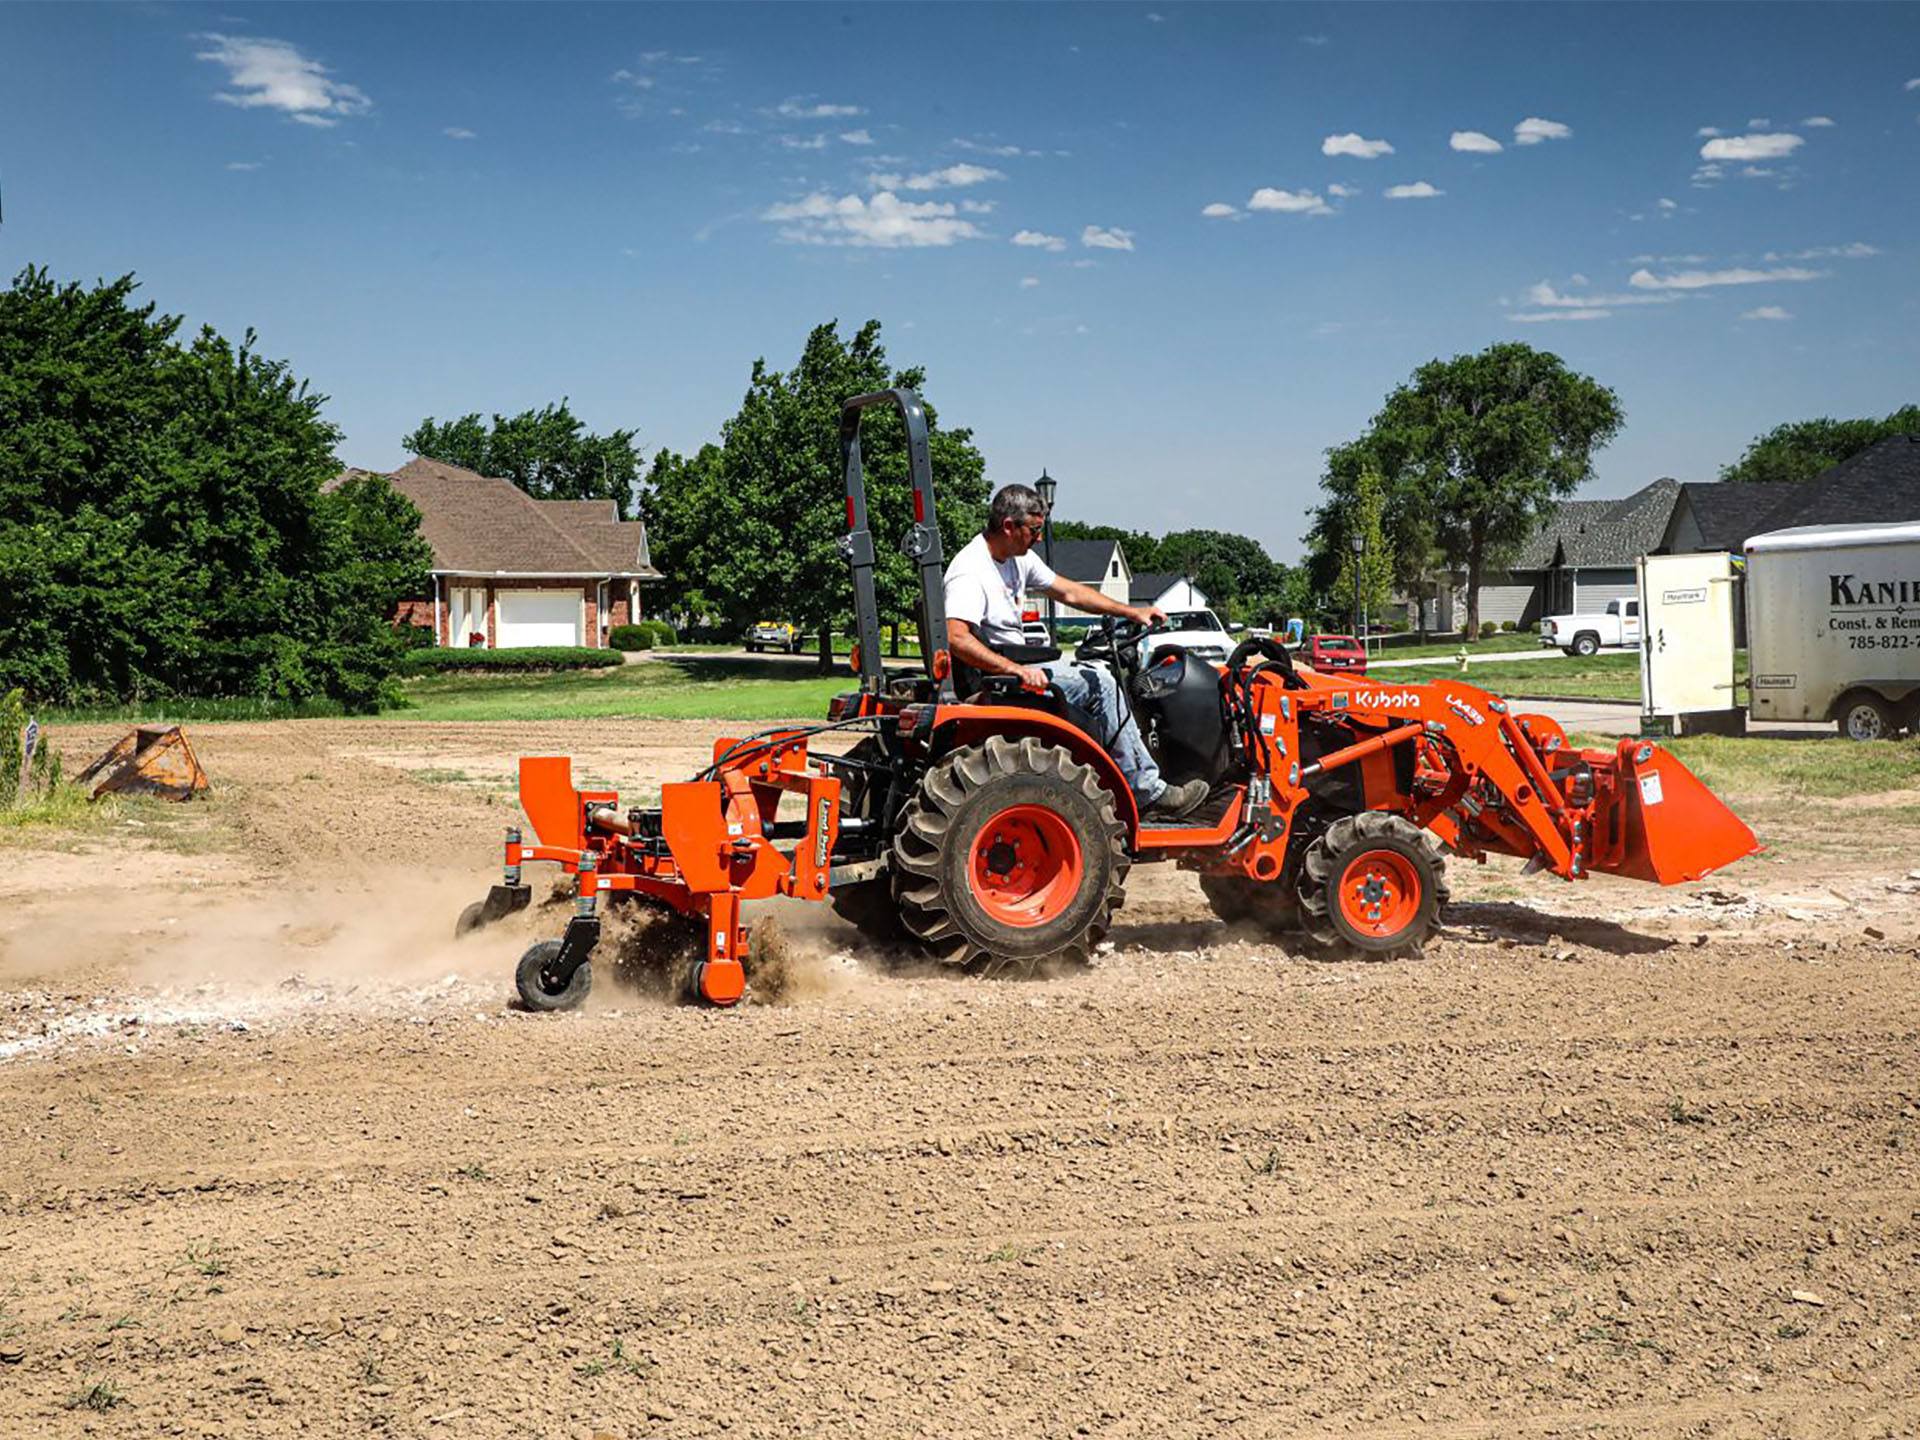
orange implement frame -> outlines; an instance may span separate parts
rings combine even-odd
[[[119,740],[75,777],[80,784],[91,782],[90,798],[96,800],[108,793],[144,793],[182,802],[209,788],[208,779],[184,730],[178,726],[140,726]]]

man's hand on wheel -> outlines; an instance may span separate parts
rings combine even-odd
[[[1134,607],[1127,612],[1130,618],[1142,625],[1151,626],[1156,624],[1164,626],[1168,623],[1168,616],[1156,606]]]
[[[1050,682],[1046,672],[1037,666],[1022,666],[1016,671],[1023,689],[1044,693],[1047,689]]]

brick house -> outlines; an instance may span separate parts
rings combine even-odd
[[[650,565],[644,521],[619,521],[613,500],[537,500],[508,481],[425,458],[416,458],[388,477],[395,490],[410,500],[421,513],[421,533],[433,552],[431,593],[402,603],[396,621],[434,629],[439,645],[515,648],[537,645],[605,646],[612,628],[641,618],[641,584],[662,578]]]

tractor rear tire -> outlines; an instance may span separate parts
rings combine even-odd
[[[564,986],[556,986],[546,969],[560,954],[563,942],[556,939],[536,943],[524,953],[516,968],[516,987],[523,1003],[528,1010],[544,1012],[576,1008],[584,1002],[593,984],[591,960],[582,961]]]
[[[1451,896],[1445,874],[1445,849],[1435,834],[1400,816],[1381,812],[1366,812],[1337,820],[1306,849],[1297,885],[1303,931],[1330,958],[1389,960],[1418,958]]]
[[[1201,888],[1216,915],[1230,924],[1247,923],[1272,933],[1287,933],[1299,928],[1299,903],[1293,878],[1284,874],[1273,881],[1259,881],[1248,875],[1202,873],[1199,878]]]
[[[1063,749],[1034,738],[995,737],[954,751],[930,769],[904,811],[892,845],[892,889],[902,925],[936,960],[974,973],[1013,977],[1031,976],[1051,961],[1085,964],[1121,903],[1130,859],[1113,799],[1092,770]]]

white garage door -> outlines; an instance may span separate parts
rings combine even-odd
[[[578,590],[550,590],[498,591],[497,648],[515,648],[552,645],[573,646],[582,644],[580,633],[582,597]]]

